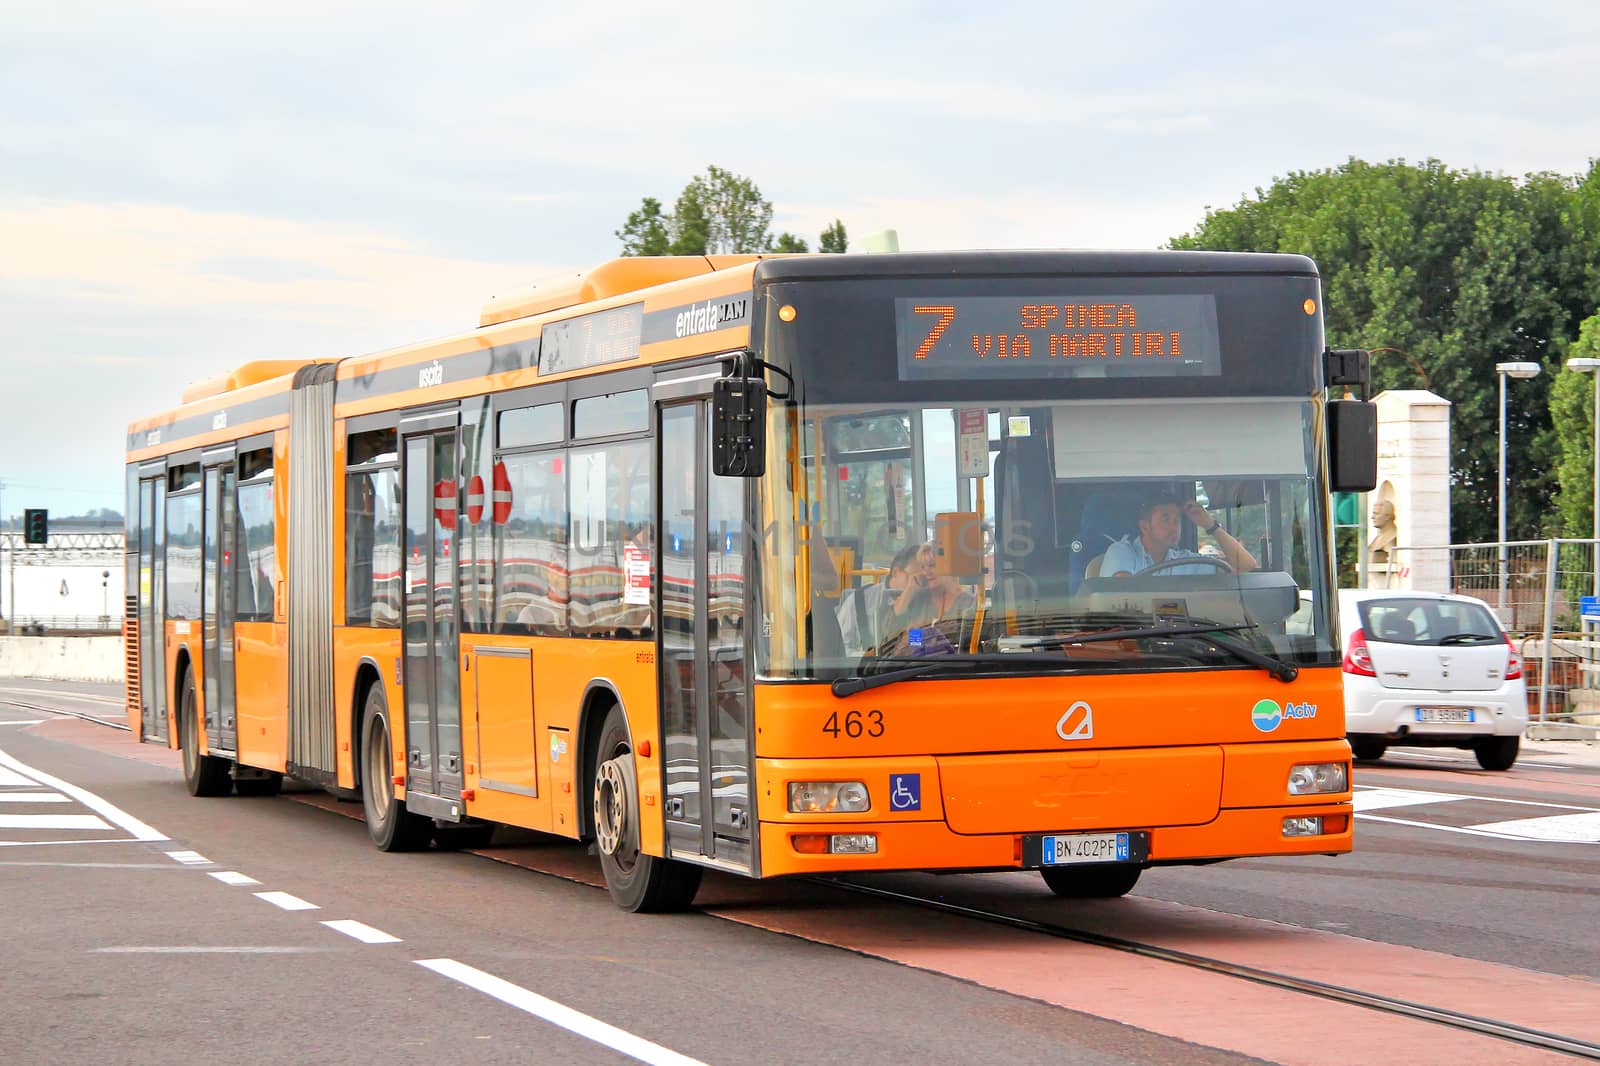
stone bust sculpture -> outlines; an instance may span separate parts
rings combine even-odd
[[[1377,563],[1389,563],[1391,556],[1391,551],[1397,541],[1394,504],[1389,499],[1381,499],[1373,506],[1370,517],[1375,533],[1368,545],[1370,561]]]

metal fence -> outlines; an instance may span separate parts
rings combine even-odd
[[[1589,539],[1544,540],[1395,548],[1386,562],[1368,565],[1368,587],[1456,593],[1478,598],[1497,613],[1523,658],[1531,721],[1600,727],[1600,618],[1584,619],[1584,597],[1600,597],[1600,575],[1596,568],[1597,542]]]
[[[119,632],[122,620],[125,579],[122,532],[84,531],[52,531],[46,544],[26,544],[20,531],[0,532],[0,614],[8,631],[21,635],[64,635]]]

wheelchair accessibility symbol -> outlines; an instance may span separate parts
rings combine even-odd
[[[911,774],[890,774],[890,808],[894,811],[919,811],[921,806],[920,795],[920,772]]]

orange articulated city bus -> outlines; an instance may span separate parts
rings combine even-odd
[[[1350,850],[1352,809],[1332,590],[1330,490],[1371,487],[1376,422],[1365,400],[1327,398],[1327,388],[1365,384],[1365,353],[1324,351],[1319,276],[1302,256],[1222,253],[990,252],[615,260],[566,283],[490,302],[472,333],[338,362],[256,363],[187,391],[181,407],[129,427],[128,721],[141,740],[181,748],[191,793],[273,793],[286,775],[362,801],[373,842],[385,850],[478,845],[501,823],[595,842],[611,895],[628,910],[686,907],[707,867],[758,877],[855,871],[1037,869],[1060,896],[1119,896],[1150,866]]]

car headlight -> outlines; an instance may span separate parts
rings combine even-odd
[[[1288,794],[1293,795],[1305,795],[1344,792],[1348,790],[1348,773],[1346,763],[1298,764],[1292,767],[1288,777]]]
[[[857,813],[867,811],[870,806],[868,790],[862,781],[843,781],[839,782],[789,782],[788,787],[788,810],[792,813]]]

